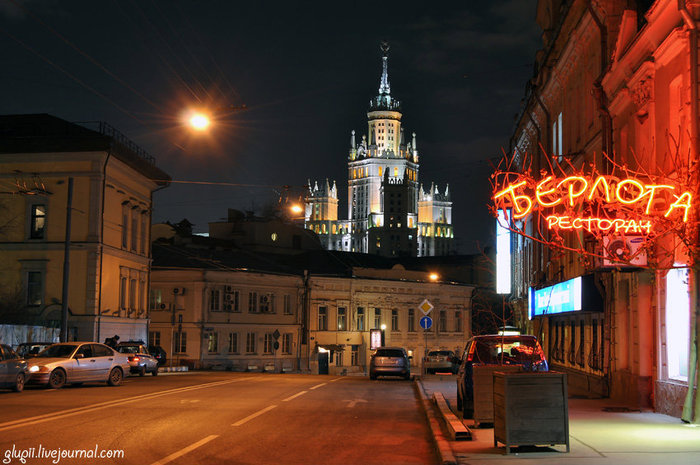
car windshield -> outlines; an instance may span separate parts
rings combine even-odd
[[[375,354],[376,357],[404,357],[403,351],[399,349],[378,349]]]
[[[37,355],[39,357],[54,358],[65,358],[70,356],[73,352],[76,349],[77,345],[69,344],[56,344],[58,345],[53,345],[45,349]]]
[[[485,338],[476,338],[470,349],[469,358],[473,363],[492,364],[536,364],[541,362],[544,358],[542,350],[534,337],[510,336],[496,336]]]

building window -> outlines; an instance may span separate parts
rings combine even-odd
[[[148,215],[145,211],[141,213],[140,248],[140,254],[145,255],[148,249],[147,244],[148,220]]]
[[[248,332],[246,336],[246,353],[251,354],[256,352],[256,334],[253,332]]]
[[[146,298],[146,283],[144,275],[142,275],[139,281],[139,298],[138,302],[139,306],[139,314],[145,313]]]
[[[228,285],[225,290],[224,297],[224,310],[228,312],[240,312],[239,301],[239,290],[234,290]]]
[[[291,354],[292,352],[292,346],[293,334],[291,333],[285,333],[282,337],[282,350],[284,354]]]
[[[175,338],[174,345],[174,349],[176,353],[185,353],[187,349],[187,332],[177,332],[174,334]]]
[[[263,352],[266,354],[272,354],[274,351],[274,341],[273,334],[271,333],[265,333],[264,336],[264,343]]]
[[[447,330],[447,322],[446,311],[444,310],[440,310],[439,315],[439,326],[438,331],[441,332],[446,332]]]
[[[214,332],[210,332],[212,333],[207,333],[206,336],[208,342],[207,347],[207,349],[209,353],[218,353],[218,333]]]
[[[375,308],[374,311],[374,328],[378,330],[381,326],[381,309],[379,308]]]
[[[336,366],[343,366],[343,356],[344,352],[342,349],[337,351],[336,350],[335,361]]]
[[[407,328],[409,332],[414,332],[415,330],[415,310],[413,309],[409,309],[408,312],[408,328]]]
[[[40,306],[43,302],[43,273],[40,271],[28,271],[26,276],[27,280],[26,291],[27,291],[26,300],[28,306]]]
[[[291,315],[293,314],[292,310],[291,301],[291,295],[284,295],[283,303],[284,309],[284,311],[283,309],[285,315]]]
[[[209,310],[212,311],[221,311],[220,293],[220,289],[211,289],[210,292]]]
[[[339,307],[337,311],[338,312],[337,317],[337,328],[339,331],[343,331],[347,330],[347,321],[346,308],[344,307]]]
[[[152,348],[156,346],[160,346],[160,331],[149,331],[149,335],[148,339],[149,343],[149,347]]]
[[[351,365],[354,366],[358,366],[360,365],[359,356],[359,345],[351,345]]]
[[[231,353],[238,353],[238,333],[232,332],[231,331],[228,335],[228,352]]]
[[[30,239],[45,239],[46,217],[46,205],[42,204],[31,205],[30,219]]]
[[[120,296],[119,300],[120,304],[120,309],[126,310],[127,306],[127,299],[128,291],[127,289],[128,285],[127,281],[128,281],[127,277],[123,276],[120,279]]]
[[[666,350],[668,378],[686,381],[688,380],[688,362],[690,339],[690,305],[687,268],[677,268],[669,270],[666,278],[666,303],[665,308]]]
[[[274,294],[270,293],[266,294],[262,294],[260,295],[258,311],[262,313],[275,313],[275,303]]]
[[[130,279],[129,296],[129,312],[135,311],[136,307],[137,298],[136,293],[137,295],[137,280],[135,279]]]
[[[391,330],[394,331],[399,331],[399,319],[398,310],[395,309],[391,311]]]
[[[359,307],[357,308],[356,319],[356,330],[359,331],[364,331],[365,329],[365,314],[364,309],[363,307]]]
[[[138,245],[138,241],[139,235],[138,237],[139,216],[138,211],[135,207],[131,212],[131,251],[137,252]]]
[[[327,329],[327,317],[328,319],[327,311],[327,307],[325,306],[320,306],[318,309],[318,330],[321,331],[326,331]]]
[[[162,289],[150,289],[150,297],[149,308],[152,310],[161,310],[162,301]]]
[[[122,228],[121,232],[122,236],[122,248],[125,249],[128,247],[128,235],[129,231],[128,227],[129,219],[129,206],[126,202],[122,204]]]
[[[257,292],[249,292],[249,313],[257,313],[258,310],[257,305]]]
[[[455,312],[455,332],[460,332],[460,334],[463,330],[462,317],[462,311],[458,310],[456,311]]]

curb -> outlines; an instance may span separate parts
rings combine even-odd
[[[186,366],[176,366],[174,367],[159,367],[158,370],[159,373],[176,372],[186,372],[190,369]]]
[[[420,396],[421,404],[427,417],[433,440],[439,456],[441,465],[456,465],[457,461],[449,445],[449,443],[442,432],[438,419],[436,415],[431,401],[426,394],[422,382],[419,378],[414,378],[416,388]]]

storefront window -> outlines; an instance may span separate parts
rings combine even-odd
[[[667,286],[666,293],[666,346],[668,378],[688,381],[688,358],[690,323],[690,307],[688,283],[688,272],[686,268],[671,269],[667,274],[666,281]]]

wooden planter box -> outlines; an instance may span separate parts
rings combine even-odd
[[[473,416],[475,427],[479,427],[481,423],[494,423],[493,384],[493,376],[495,372],[520,372],[522,368],[518,365],[475,365],[472,367],[473,373],[472,377],[473,383]]]
[[[553,372],[533,372],[511,373],[496,372],[493,376],[494,418],[494,446],[498,447],[498,441],[506,445],[506,454],[510,454],[510,447],[514,445],[566,444],[566,452],[570,452],[569,437],[567,383],[566,374]]]

